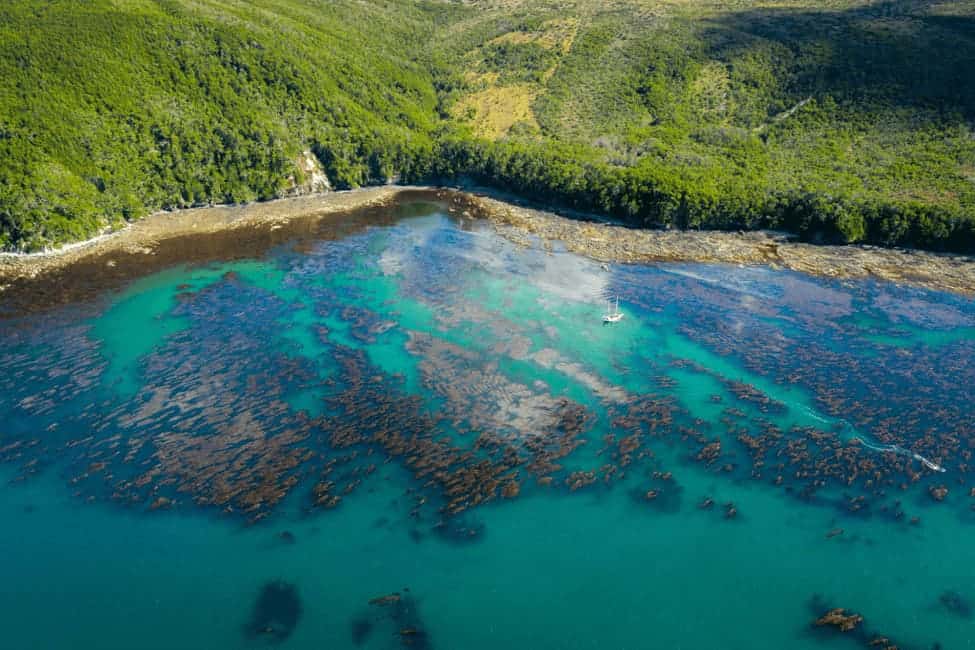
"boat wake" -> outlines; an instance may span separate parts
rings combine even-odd
[[[867,448],[882,453],[893,453],[909,457],[920,462],[931,470],[943,473],[947,471],[944,467],[915,452],[895,444],[884,445],[871,442],[863,435],[857,432],[851,424],[844,418],[837,421],[841,426],[843,432],[849,434],[849,441],[856,440]],[[829,420],[821,416],[809,407],[801,406],[802,410],[810,417],[825,424],[830,424]]]
[[[942,466],[929,460],[921,455],[895,444],[887,445],[877,445],[867,441],[861,436],[854,436],[853,439],[857,440],[867,448],[880,452],[890,452],[909,457],[920,462],[933,471],[944,473],[947,470]]]

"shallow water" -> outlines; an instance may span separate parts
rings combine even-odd
[[[171,268],[92,302],[0,321],[0,517],[2,646],[13,648],[607,648],[857,648],[882,633],[904,648],[971,648],[972,621],[962,605],[975,600],[970,456],[975,437],[970,411],[975,374],[975,303],[955,296],[873,282],[838,282],[767,269],[685,265],[607,267],[564,252],[519,248],[496,236],[488,224],[448,218],[436,203],[399,205],[400,221],[331,240],[279,246],[258,259]],[[812,627],[811,622],[834,606],[859,612],[866,620],[853,634]],[[939,474],[906,455],[876,452],[858,441],[903,447],[945,467]],[[619,295],[625,318],[611,327],[601,323],[606,298]],[[942,502],[930,495],[938,485],[949,489]]]

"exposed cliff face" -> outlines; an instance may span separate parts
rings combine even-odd
[[[290,187],[283,193],[288,196],[295,196],[332,191],[332,186],[320,163],[314,154],[309,150],[305,150],[296,161],[296,165],[303,175],[303,181],[299,183],[294,176],[289,177]]]

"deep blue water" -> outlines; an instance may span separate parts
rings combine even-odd
[[[0,550],[0,625],[8,648],[554,648],[857,648],[884,634],[903,648],[971,648],[975,596],[972,396],[975,383],[975,303],[966,298],[873,281],[834,281],[764,268],[697,265],[602,265],[565,252],[514,246],[481,222],[449,219],[436,204],[412,204],[395,225],[367,228],[340,239],[281,246],[258,259],[171,268],[90,302],[0,321]],[[835,606],[858,612],[866,620],[850,634],[814,626],[814,620]],[[601,323],[606,299],[618,295],[625,317],[615,326]]]

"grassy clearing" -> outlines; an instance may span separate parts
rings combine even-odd
[[[492,140],[498,139],[509,134],[514,126],[518,125],[522,132],[539,130],[531,108],[537,91],[532,84],[513,84],[505,86],[491,86],[466,96],[457,102],[454,111],[460,121],[469,120],[475,136]]]
[[[609,212],[637,223],[713,227],[783,226],[814,237],[974,249],[975,85],[970,83],[975,50],[975,1],[926,2],[849,0],[512,0],[359,2],[355,0],[94,0],[88,2],[9,0],[0,7],[0,247],[32,248],[89,235],[106,225],[163,207],[271,198],[302,176],[301,151],[313,150],[337,188],[383,181],[393,175],[415,180],[464,174],[557,201]]]

